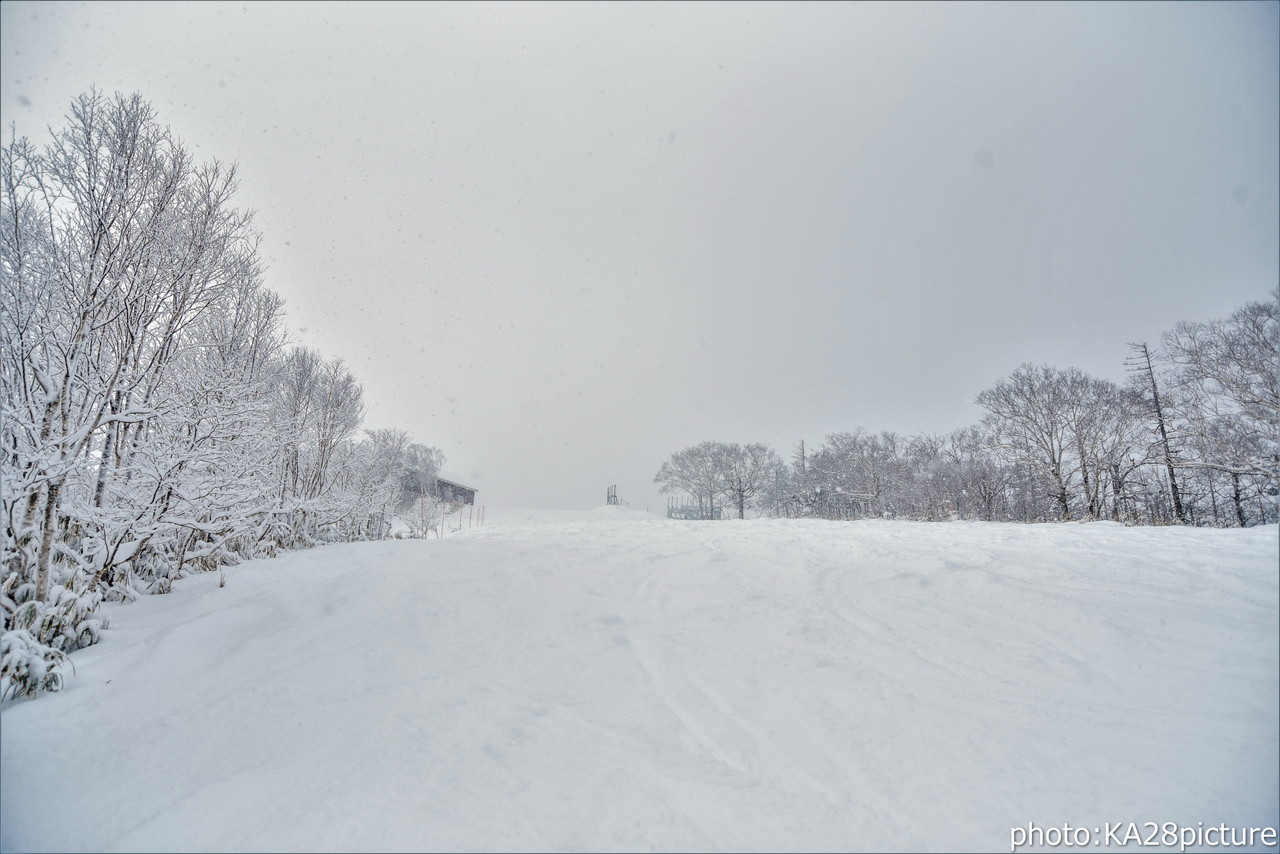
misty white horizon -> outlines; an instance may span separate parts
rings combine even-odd
[[[1280,268],[1277,7],[1269,3],[1031,4],[109,3],[11,3],[0,6],[0,109],[4,125],[41,142],[80,91],[139,91],[198,156],[239,162],[242,205],[257,210],[269,287],[286,297],[292,340],[345,359],[364,386],[369,427],[400,427],[448,455],[446,468],[480,489],[480,504],[591,508],[611,484],[637,509],[663,506],[651,478],[670,453],[705,439],[772,444],[780,453],[838,430],[948,432],[981,417],[973,397],[1023,362],[1043,362],[1119,379],[1129,340],[1152,341],[1179,320],[1208,320],[1271,294]]]

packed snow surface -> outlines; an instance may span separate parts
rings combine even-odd
[[[1279,800],[1277,529],[1127,528],[1109,523],[1048,525],[770,520],[679,523],[614,506],[584,513],[489,513],[485,525],[440,539],[331,546],[230,567],[222,589],[216,573],[184,580],[169,595],[111,608],[103,643],[72,655],[77,672],[63,693],[9,704],[0,715],[0,846],[7,850],[1008,850],[1012,826],[1140,822],[1275,827]]]

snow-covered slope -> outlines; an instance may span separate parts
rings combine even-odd
[[[78,672],[64,693],[12,704],[0,713],[0,845],[6,850],[1008,850],[1012,826],[1163,821],[1249,827],[1278,823],[1278,530],[1132,529],[1110,524],[1072,525],[784,521],[672,522],[619,507],[593,512],[551,515],[491,512],[484,527],[444,539],[331,546],[231,568],[225,589],[214,575],[184,580],[172,594],[113,609],[105,642],[72,656]]]

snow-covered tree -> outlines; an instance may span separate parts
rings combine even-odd
[[[781,459],[773,449],[761,443],[745,444],[730,443],[721,445],[719,452],[724,481],[724,494],[737,510],[738,518],[745,518],[746,507],[770,485],[782,463]]]
[[[1062,370],[1045,365],[1023,364],[1008,377],[977,396],[977,402],[988,410],[987,425],[996,439],[996,446],[1007,461],[1027,465],[1043,479],[1056,506],[1058,519],[1071,519],[1073,511],[1074,478],[1081,474],[1076,453],[1077,437],[1072,431],[1072,420],[1079,421],[1079,410],[1088,396],[1091,378],[1076,369]]]
[[[718,501],[727,489],[727,476],[723,463],[725,457],[722,442],[705,441],[696,445],[673,454],[669,460],[663,463],[654,479],[663,493],[679,492],[687,494],[699,508],[699,517],[705,519],[716,518],[715,511],[719,505]]]
[[[1222,320],[1181,323],[1164,335],[1164,353],[1171,367],[1170,376],[1180,400],[1176,412],[1200,454],[1202,466],[1228,474],[1236,481],[1237,516],[1244,517],[1238,498],[1240,478],[1258,479],[1272,496],[1280,493],[1280,291],[1270,301],[1249,303]]]
[[[401,498],[408,434],[373,430],[366,441],[354,441],[363,415],[362,388],[342,363],[284,343],[282,300],[264,287],[252,216],[235,205],[236,169],[216,161],[198,164],[141,97],[87,93],[73,101],[66,125],[43,148],[15,135],[0,155],[0,500],[5,528],[0,570],[0,697],[57,688],[66,653],[95,641],[104,625],[95,612],[102,599],[166,591],[176,577],[287,548],[333,539],[385,536]]]

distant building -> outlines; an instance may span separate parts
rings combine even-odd
[[[475,505],[476,488],[465,485],[441,473],[436,476],[436,495],[438,499],[451,502],[468,505]]]

